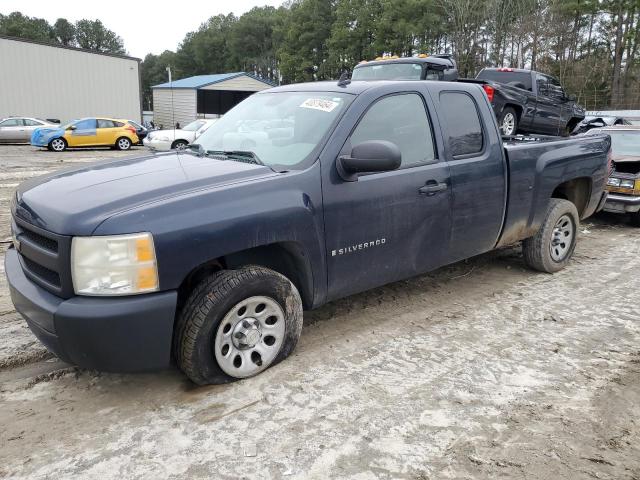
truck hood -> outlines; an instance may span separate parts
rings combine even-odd
[[[85,167],[68,169],[29,180],[18,187],[14,207],[16,215],[28,222],[49,231],[64,235],[90,235],[103,221],[117,213],[148,203],[198,190],[214,188],[241,182],[279,175],[267,167],[227,160],[217,160],[185,153],[178,154],[174,152],[99,162]]]

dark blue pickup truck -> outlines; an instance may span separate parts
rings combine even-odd
[[[534,269],[551,273],[565,267],[573,253],[580,221],[603,206],[610,139],[603,135],[569,139],[534,138],[503,144],[488,98],[479,85],[447,82],[392,82],[312,83],[279,87],[253,95],[228,112],[186,151],[113,160],[61,171],[20,184],[12,203],[14,247],[6,252],[5,266],[13,302],[37,337],[61,359],[83,367],[109,371],[139,371],[167,367],[173,359],[196,384],[223,382],[255,375],[291,354],[301,333],[303,310],[523,240],[524,261]]]

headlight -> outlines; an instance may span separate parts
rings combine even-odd
[[[110,236],[76,237],[72,238],[71,259],[72,277],[75,293],[79,295],[101,296],[118,295],[129,295],[152,292],[158,290],[159,286],[153,236],[149,233]]]
[[[623,188],[633,189],[634,187],[634,181],[632,180],[620,180],[620,187]]]
[[[621,182],[619,178],[614,178],[612,177],[608,179],[608,183],[606,183],[610,186],[619,187]]]

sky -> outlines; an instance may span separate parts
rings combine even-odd
[[[17,10],[27,16],[43,18],[53,24],[57,18],[63,17],[72,22],[82,19],[101,20],[103,24],[121,37],[129,54],[142,59],[148,53],[158,54],[166,50],[175,50],[186,34],[197,29],[199,25],[215,15],[233,13],[238,16],[256,6],[272,5],[277,7],[282,4],[283,0],[177,0],[163,0],[151,2],[142,0],[108,1],[66,0],[62,1],[38,0],[0,0],[0,13],[5,15]]]

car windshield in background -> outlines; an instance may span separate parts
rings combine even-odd
[[[531,74],[527,73],[508,71],[486,70],[482,70],[476,78],[479,80],[486,80],[526,89],[527,90],[531,91],[532,87],[531,80]]]
[[[362,80],[366,81],[377,80],[421,80],[422,66],[420,63],[386,63],[388,64],[365,65],[355,68],[352,74],[352,80],[357,81]]]
[[[612,153],[617,156],[619,155],[640,156],[640,131],[627,131],[621,130],[617,131],[613,130],[603,130],[598,133],[605,133],[611,136],[612,144]]]
[[[202,120],[197,120],[187,124],[184,128],[183,126],[182,130],[189,131],[196,131],[200,129],[206,122]]]
[[[340,115],[353,99],[352,95],[340,93],[322,92],[273,92],[253,95],[232,109],[209,128],[196,140],[204,152],[229,152],[234,151],[251,152],[264,164],[276,170],[295,168],[304,168],[313,161],[312,153],[337,120]]]

